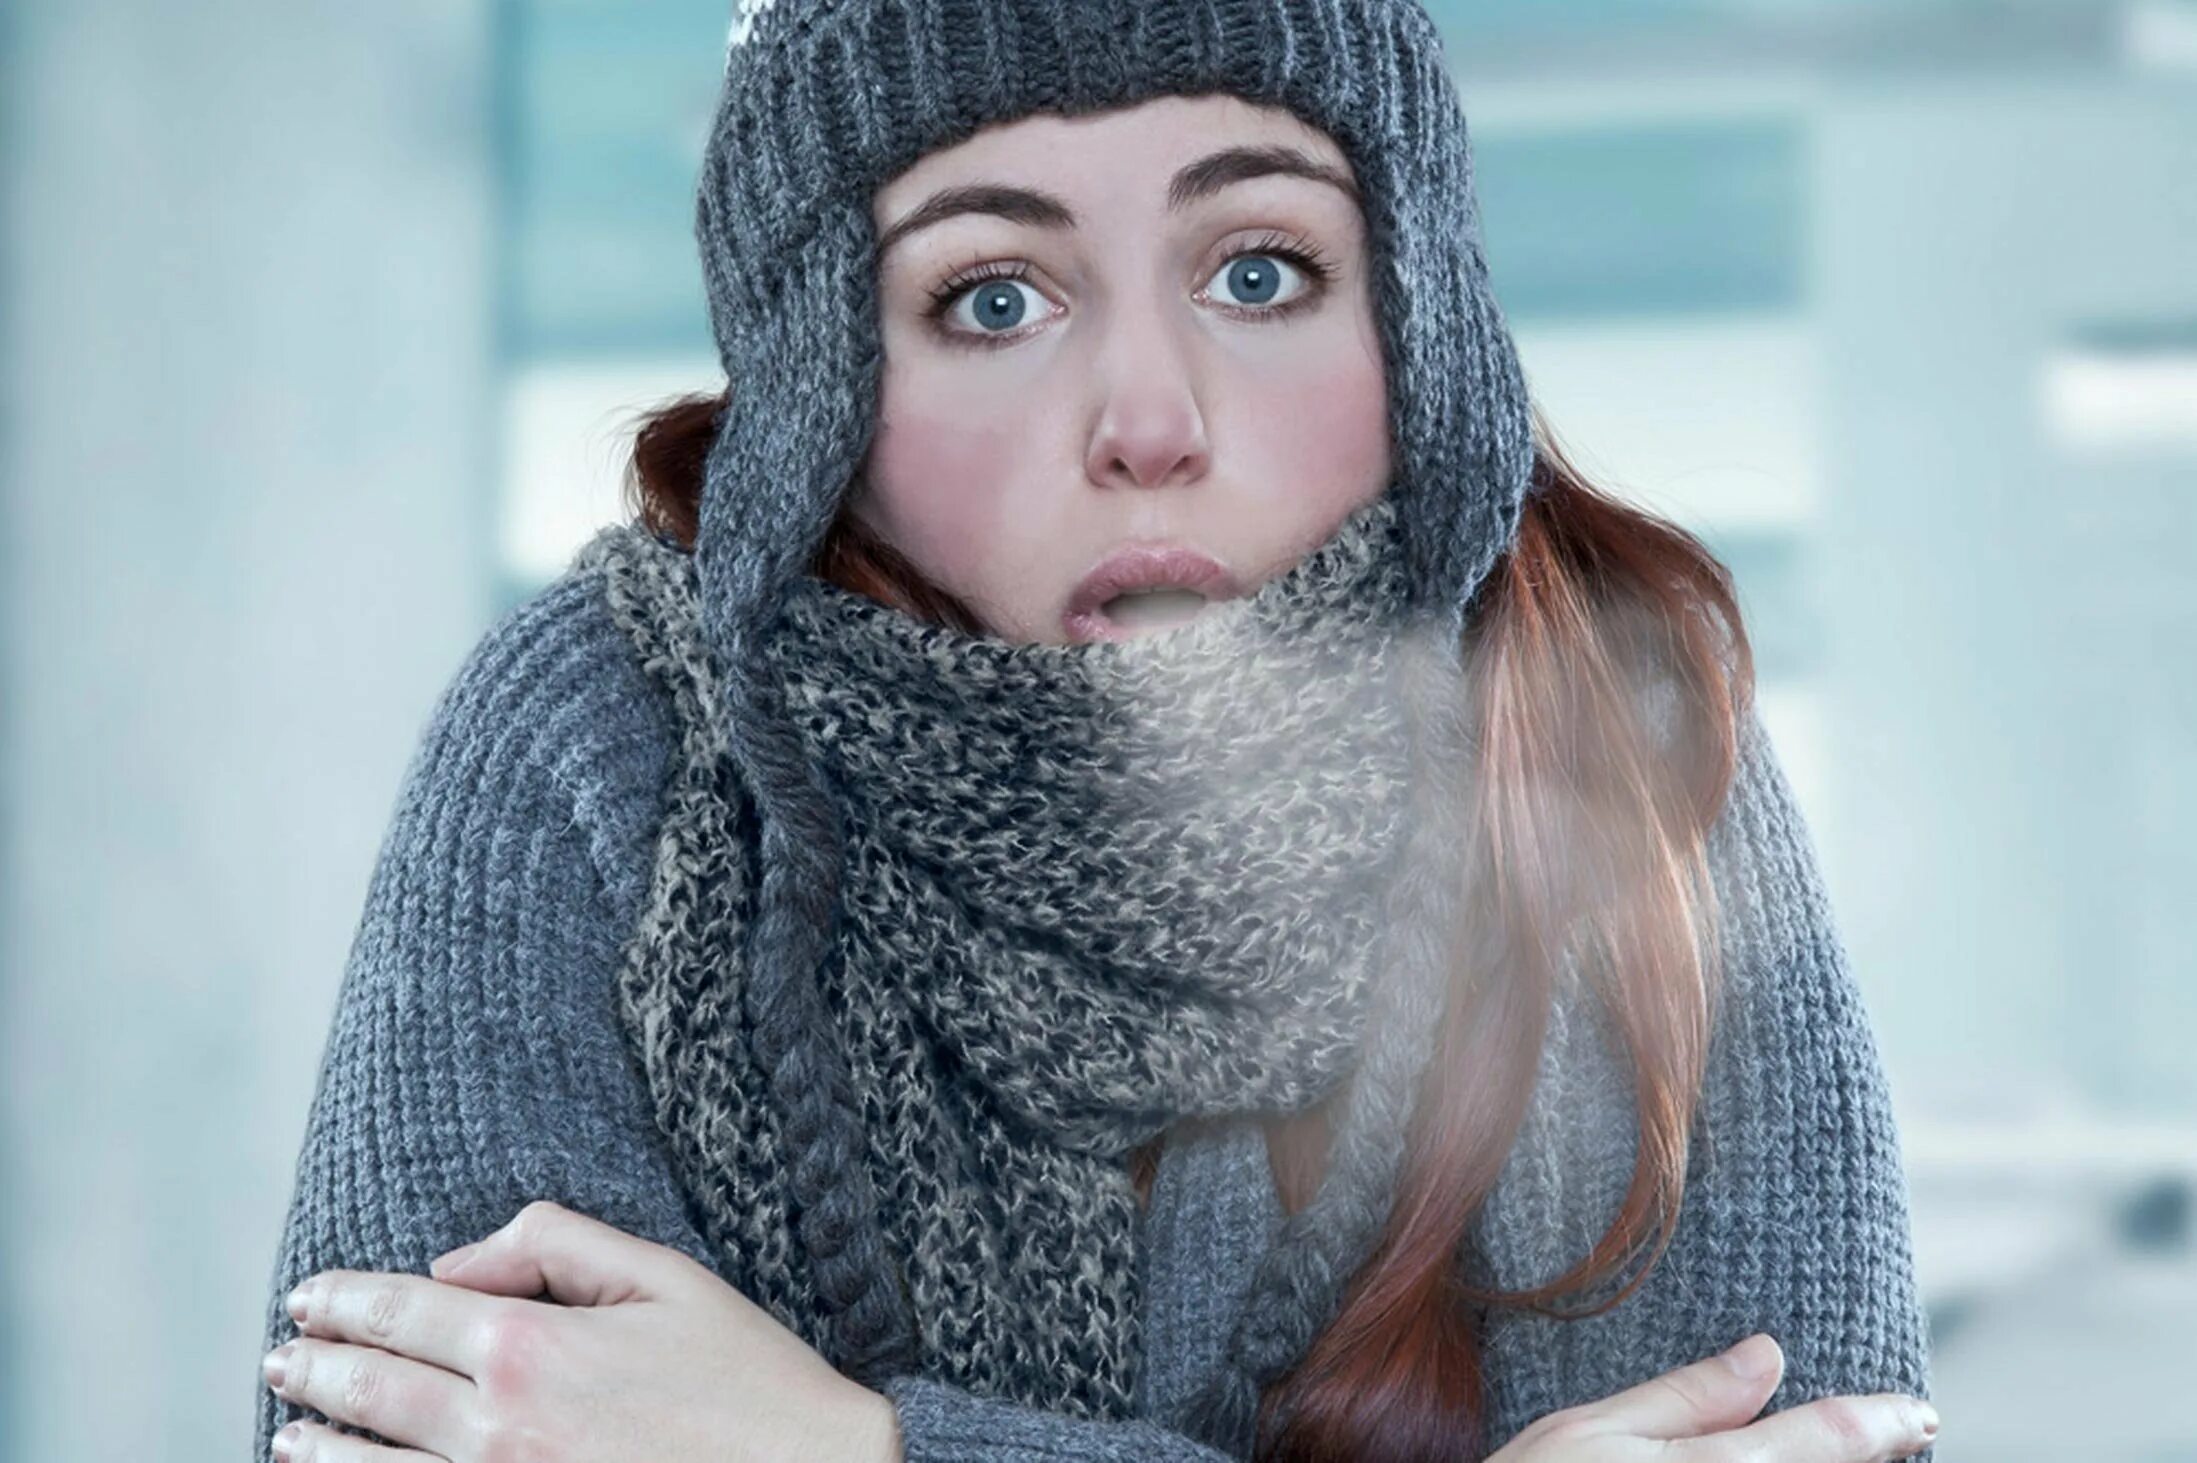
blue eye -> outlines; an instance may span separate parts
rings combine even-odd
[[[949,281],[933,293],[932,318],[948,322],[942,327],[950,334],[979,339],[1003,335],[1024,323],[1029,313],[1028,298],[1045,298],[1026,282],[1022,266],[1009,266],[990,273]]]
[[[1226,281],[1225,296],[1212,301],[1240,318],[1269,322],[1284,319],[1317,304],[1339,271],[1315,245],[1291,235],[1276,234],[1233,256],[1199,293],[1199,299],[1208,299],[1215,285]],[[1032,317],[1027,300],[1048,298],[1029,281],[1029,266],[1020,262],[985,265],[954,275],[931,290],[924,313],[941,335],[959,345],[1006,345],[1022,338],[1025,323],[1042,323],[1044,316]],[[1295,288],[1287,288],[1290,275],[1296,276]]]
[[[971,307],[971,319],[980,329],[989,330],[1011,329],[1023,320],[1027,309],[1023,296],[1028,287],[1013,279],[996,279],[983,282],[969,291],[965,298]]]
[[[1280,286],[1281,272],[1278,261],[1272,256],[1261,254],[1240,255],[1221,271],[1240,304],[1261,305],[1271,302]]]

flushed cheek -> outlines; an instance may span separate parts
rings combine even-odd
[[[886,402],[866,472],[870,509],[889,537],[937,579],[980,601],[989,617],[1022,621],[1050,586],[1036,582],[1058,571],[1043,567],[1042,545],[1029,540],[1057,517],[1057,506],[1036,501],[1049,485],[1075,480],[1050,449],[1046,417],[1027,403],[995,397],[986,402]]]
[[[1268,362],[1247,385],[1243,402],[1247,412],[1227,439],[1237,458],[1236,475],[1289,501],[1325,501],[1361,496],[1386,477],[1389,467],[1387,404],[1381,366],[1355,350],[1335,350],[1311,358]]]

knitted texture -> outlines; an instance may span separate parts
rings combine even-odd
[[[782,602],[812,562],[873,440],[883,352],[875,280],[874,192],[922,156],[991,124],[1041,111],[1081,115],[1161,96],[1220,92],[1287,110],[1331,136],[1350,162],[1363,206],[1385,378],[1408,604],[1455,645],[1478,587],[1514,533],[1534,462],[1530,413],[1514,348],[1487,281],[1465,120],[1431,17],[1411,0],[781,0],[741,7],[698,189],[696,221],[712,327],[732,389],[706,461],[696,552],[702,637],[715,668],[728,744],[752,798],[759,856],[743,974],[757,1070],[777,1104],[796,1234],[830,1323],[819,1349],[854,1377],[872,1379],[906,1365],[921,1343],[880,1222],[885,1203],[865,1163],[865,1104],[822,993],[847,859],[842,808],[793,723],[772,658]],[[1376,1241],[1400,1136],[1377,1130],[1409,1111],[1408,1078],[1427,1038],[1425,1000],[1436,974],[1431,934],[1399,935],[1391,1005],[1368,1053],[1316,1214],[1295,1224],[1261,1279],[1239,1335],[1194,1420],[1216,1443],[1241,1441],[1258,1385],[1330,1315],[1349,1260]],[[1437,915],[1439,870],[1416,871],[1415,912]]]
[[[682,753],[677,709],[612,619],[601,566],[563,578],[492,627],[438,699],[395,801],[337,993],[264,1303],[263,1351],[295,1334],[281,1300],[300,1279],[330,1268],[422,1274],[433,1255],[483,1237],[534,1199],[552,1199],[724,1271],[729,1257],[706,1234],[617,1006],[618,971],[660,872],[655,855]],[[1930,1396],[1928,1347],[1912,1271],[1906,1184],[1886,1081],[1798,809],[1758,721],[1748,720],[1737,782],[1708,845],[1722,913],[1723,982],[1679,1220],[1671,1245],[1634,1294],[1605,1314],[1569,1321],[1498,1311],[1488,1328],[1490,1449],[1548,1413],[1598,1400],[1765,1329],[1783,1346],[1787,1367],[1768,1412],[1831,1395],[1899,1391]],[[1169,1138],[1144,1224],[1141,1387],[1133,1420],[1078,1419],[911,1373],[888,1379],[910,1463],[1218,1462],[1228,1456],[1168,1426],[1221,1357],[1252,1277],[1282,1226],[1260,1130],[1248,1124],[1209,1138]],[[1550,1279],[1577,1260],[1615,1213],[1634,1159],[1634,1113],[1626,1070],[1596,1009],[1569,992],[1555,1007],[1526,1124],[1472,1233],[1478,1277],[1519,1285]],[[255,1461],[284,1422],[308,1414],[264,1387],[254,1354],[238,1360],[238,1398],[252,1387]]]
[[[603,567],[561,579],[490,629],[436,704],[395,801],[333,1008],[266,1299],[263,1350],[295,1335],[280,1299],[309,1274],[338,1267],[424,1274],[428,1258],[487,1235],[534,1199],[553,1199],[726,1272],[725,1251],[704,1231],[617,1005],[617,975],[657,878],[657,840],[681,757],[678,712],[611,617]],[[1929,1393],[1929,1353],[1911,1266],[1905,1178],[1883,1070],[1798,811],[1759,724],[1749,720],[1738,781],[1708,845],[1725,923],[1725,975],[1676,1236],[1638,1291],[1602,1316],[1565,1321],[1500,1311],[1490,1321],[1490,1449],[1550,1412],[1596,1400],[1765,1330],[1787,1353],[1772,1412],[1838,1393]],[[1142,1234],[1142,1361],[1136,1418],[1076,1419],[911,1373],[889,1380],[909,1463],[1063,1463],[1101,1459],[1217,1463],[1228,1456],[1166,1425],[1214,1368],[1281,1219],[1259,1129],[1246,1125],[1210,1140],[1168,1140]],[[1527,1122],[1474,1229],[1474,1264],[1512,1286],[1544,1281],[1572,1265],[1615,1214],[1635,1155],[1631,1087],[1598,1011],[1566,996],[1554,1010]],[[253,1387],[255,1462],[298,1408],[267,1391],[254,1353],[238,1360],[237,1391]]]
[[[1513,533],[1533,462],[1529,406],[1515,348],[1488,279],[1466,122],[1435,24],[1417,0],[784,0],[742,7],[697,190],[696,226],[713,332],[733,393],[708,465],[700,550],[711,634],[726,653],[742,645],[786,584],[806,569],[866,451],[875,425],[882,348],[874,276],[874,192],[920,158],[992,124],[1039,112],[1082,115],[1161,96],[1221,92],[1286,110],[1327,133],[1349,160],[1362,201],[1414,595],[1461,628],[1467,601]]]
[[[1348,1092],[1324,1181],[1308,1209],[1237,1245],[1236,1285],[1185,1272],[1183,1293],[1211,1299],[1200,1346],[1158,1353],[1129,1339],[1157,1309],[1129,1303],[1116,1144],[1216,1098],[1182,1064],[1140,1069],[1127,1048],[1029,1045],[1024,1010],[943,991],[897,1008],[876,980],[904,912],[956,913],[941,867],[907,857],[923,837],[954,837],[937,788],[893,787],[876,756],[906,725],[872,723],[856,685],[934,641],[848,633],[891,626],[803,581],[873,438],[881,361],[871,202],[914,160],[996,121],[1219,91],[1290,110],[1341,146],[1360,189],[1387,392],[1401,598],[1427,637],[1399,641],[1397,686],[1415,734],[1399,779],[1364,789],[1377,828],[1383,793],[1408,781],[1428,808],[1460,808],[1452,657],[1480,586],[1513,537],[1534,459],[1524,380],[1486,274],[1464,117],[1431,20],[1415,0],[741,0],[695,207],[711,323],[732,390],[707,459],[686,648],[647,640],[607,560],[583,565],[495,635],[438,710],[383,849],[323,1065],[268,1320],[290,1282],[327,1265],[415,1270],[540,1197],[567,1202],[768,1287],[825,1356],[900,1405],[910,1457],[1243,1457],[1257,1391],[1324,1325],[1390,1212],[1405,1119],[1434,1028],[1456,887],[1441,817],[1405,819],[1396,867],[1382,866],[1382,934],[1302,1051],[1283,1041],[1263,1092],[1294,1104],[1335,1074],[1338,1032],[1356,1032]],[[1679,1241],[1639,1295],[1589,1322],[1496,1317],[1491,1438],[1767,1328],[1789,1348],[1784,1397],[1923,1386],[1899,1172],[1880,1072],[1796,821],[1759,755],[1719,846],[1746,961],[1726,1011]],[[1480,1224],[1481,1259],[1501,1275],[1546,1278],[1607,1222],[1605,1186],[1630,1171],[1628,1093],[1585,1011],[1558,1011],[1543,1079],[1551,1093]],[[1142,978],[1153,1001],[1254,978],[1225,959],[1164,963],[1229,916],[1213,886],[1139,930],[1060,903],[1008,835],[955,849],[954,878],[992,866],[993,913],[916,952],[925,970],[1007,968],[999,939],[1051,929],[1061,960],[1042,1003],[1105,1024],[1081,1005]],[[1088,1269],[1049,1268],[1013,1211],[941,1219],[920,1185],[1067,1204]],[[1036,1385],[1005,1356],[1047,1315],[1061,1318],[1057,1412],[1014,1400]],[[1047,1080],[1084,1077],[1126,1103],[1140,1082],[1156,1103],[1136,1117],[1047,1098]],[[819,681],[785,673],[797,642],[876,658]],[[635,955],[663,943],[662,899],[688,912],[678,939],[721,965]],[[953,728],[986,725],[971,701],[919,762],[976,768]],[[1274,932],[1267,954],[1317,951],[1348,919]],[[994,766],[1003,797],[1046,774],[1028,761]],[[1313,827],[1331,827],[1336,787],[1316,782]],[[927,1048],[997,1058],[928,1071]],[[1182,1237],[1151,1221],[1145,1255]],[[261,1447],[286,1408],[263,1398]],[[930,1092],[949,1119],[918,1121]],[[1041,826],[1048,802],[1011,806]]]
[[[1130,1415],[1138,1355],[1134,1204],[1124,1154],[1182,1118],[1308,1107],[1354,1067],[1375,1000],[1430,1030],[1441,990],[1386,990],[1392,936],[1417,930],[1418,859],[1404,860],[1414,744],[1405,670],[1424,635],[1408,617],[1395,502],[1381,495],[1358,507],[1311,552],[1243,598],[1214,605],[1182,628],[1090,645],[1018,644],[929,624],[816,578],[798,584],[772,655],[808,757],[832,782],[850,857],[822,991],[861,1103],[889,1263],[911,1303],[920,1348],[897,1363],[994,1395],[1092,1418]],[[797,1211],[781,1156],[787,1140],[754,1049],[747,935],[755,883],[746,793],[730,763],[704,645],[692,557],[632,526],[604,529],[579,558],[604,565],[613,612],[682,715],[683,760],[657,855],[657,881],[621,982],[622,1003],[689,1184],[741,1288],[821,1349],[831,1340],[812,1274],[784,1242]],[[1403,1065],[1356,1091],[1375,1095],[1364,1143],[1398,1130],[1425,1045],[1388,1043]],[[1248,1326],[1258,1371],[1285,1366],[1309,1336]],[[1313,1227],[1320,1238],[1380,1227],[1383,1211]],[[1337,1264],[1313,1243],[1290,1246],[1284,1264]]]
[[[1764,723],[1752,710],[1741,721],[1736,779],[1704,849],[1719,904],[1717,945],[1724,974],[1712,1015],[1701,1099],[1691,1128],[1683,1202],[1670,1246],[1635,1294],[1606,1313],[1566,1322],[1504,1310],[1489,1317],[1491,1408],[1503,1434],[1565,1403],[1574,1378],[1608,1391],[1685,1364],[1762,1329],[1783,1346],[1787,1370],[1765,1407],[1771,1413],[1836,1393],[1931,1393],[1928,1339],[1914,1278],[1908,1190],[1889,1086],[1867,1012],[1836,925],[1814,844]],[[1546,1283],[1581,1256],[1618,1213],[1637,1153],[1637,1112],[1615,1025],[1599,1004],[1574,990],[1555,1007],[1526,1121],[1475,1227],[1469,1269],[1475,1281],[1511,1288]]]

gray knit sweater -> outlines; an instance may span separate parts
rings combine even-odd
[[[294,1335],[281,1298],[303,1276],[330,1267],[423,1273],[430,1257],[498,1228],[531,1199],[548,1198],[712,1263],[653,1122],[645,1081],[615,1019],[612,978],[644,900],[672,743],[670,711],[608,616],[598,571],[572,570],[496,623],[435,706],[397,798],[340,986],[266,1300],[266,1348]],[[1739,780],[1709,850],[1724,911],[1725,980],[1680,1222],[1669,1249],[1643,1286],[1614,1309],[1579,1322],[1500,1313],[1488,1335],[1491,1450],[1545,1413],[1598,1399],[1766,1329],[1783,1345],[1787,1367],[1770,1412],[1834,1393],[1930,1392],[1927,1344],[1913,1279],[1906,1184],[1877,1046],[1833,924],[1811,844],[1759,721],[1748,721]],[[1632,1099],[1594,1005],[1575,991],[1556,1006],[1524,1132],[1473,1232],[1490,1281],[1513,1287],[1553,1278],[1583,1254],[1614,1215],[1633,1167]],[[1145,1344],[1138,1411],[1155,1417],[1202,1379],[1280,1212],[1259,1130],[1245,1123],[1167,1148],[1146,1219]],[[1223,1459],[1154,1422],[1076,1421],[909,1376],[889,1383],[911,1460]],[[297,1410],[258,1383],[255,1459]]]

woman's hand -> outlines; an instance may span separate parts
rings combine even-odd
[[[897,1416],[889,1399],[848,1379],[761,1308],[691,1258],[547,1201],[536,1201],[487,1239],[434,1260],[433,1279],[408,1274],[329,1270],[309,1278],[290,1296],[301,1337],[269,1354],[269,1381],[285,1399],[403,1446],[392,1450],[314,1423],[296,1422],[276,1438],[275,1453],[293,1463],[472,1463],[511,1458],[622,1463],[790,1463],[832,1459],[900,1463]]]
[[[1797,1463],[1878,1463],[1910,1456],[1935,1441],[1938,1419],[1928,1402],[1896,1393],[1827,1397],[1749,1423],[1775,1389],[1783,1368],[1782,1352],[1771,1337],[1759,1332],[1720,1354],[1654,1378],[1602,1401],[1553,1413],[1529,1425],[1489,1459],[1488,1463]]]

